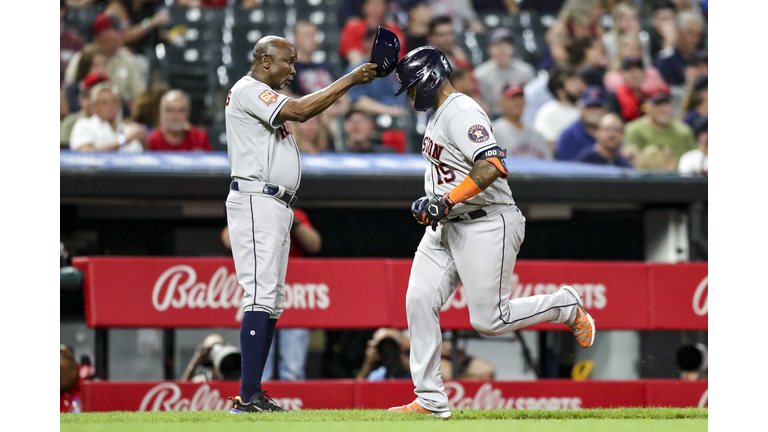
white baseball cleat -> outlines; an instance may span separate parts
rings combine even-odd
[[[583,301],[581,296],[576,289],[570,286],[564,286],[559,289],[564,290],[576,299],[577,303],[577,311],[575,320],[571,323],[566,325],[569,327],[579,343],[582,347],[587,348],[591,347],[594,343],[596,330],[595,329],[594,319],[591,316],[583,307]]]

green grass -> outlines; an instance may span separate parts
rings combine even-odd
[[[553,410],[452,410],[453,417],[448,421],[425,415],[392,413],[385,410],[307,410],[285,413],[234,415],[224,411],[180,412],[120,412],[69,414],[61,414],[61,432],[88,432],[99,431],[122,432],[205,432],[209,431],[248,432],[260,431],[279,432],[307,431],[318,432],[332,431],[367,432],[391,431],[402,432],[464,432],[476,430],[486,432],[561,432],[565,431],[610,432],[638,431],[671,432],[704,431],[708,430],[708,408],[622,408],[615,409]]]

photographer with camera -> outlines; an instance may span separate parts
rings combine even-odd
[[[411,379],[408,357],[410,346],[409,339],[396,330],[388,328],[380,328],[375,332],[373,336],[368,342],[365,359],[361,368],[357,376],[358,379],[366,379],[369,381],[378,381],[386,379]]]
[[[236,347],[230,344],[221,336],[217,334],[212,334],[207,336],[204,340],[197,348],[180,380],[190,380],[194,382],[200,382],[212,380],[239,380],[241,375],[241,359],[240,350]]]

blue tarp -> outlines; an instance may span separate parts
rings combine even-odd
[[[101,153],[79,153],[68,151],[60,151],[60,171],[105,171],[170,173],[179,172],[221,173],[228,176],[230,170],[226,152],[199,153],[195,152],[151,152],[129,154],[109,152]],[[341,153],[339,154],[302,154],[302,169],[303,174],[320,175],[423,175],[427,161],[419,154],[365,154]],[[632,169],[567,162],[507,158],[506,162],[511,174],[522,174],[559,177],[636,177],[641,175]]]

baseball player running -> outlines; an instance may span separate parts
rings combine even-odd
[[[556,293],[509,300],[511,294],[513,269],[524,235],[525,219],[513,200],[506,178],[508,173],[504,160],[504,152],[495,142],[489,118],[473,99],[456,91],[446,78],[452,69],[441,50],[428,46],[410,51],[397,65],[396,71],[400,86],[396,96],[405,90],[417,110],[435,109],[427,125],[422,145],[423,156],[428,162],[425,177],[426,195],[413,203],[411,211],[419,223],[427,226],[414,258],[406,298],[406,308],[411,345],[410,365],[417,398],[412,403],[389,409],[398,412],[418,412],[448,419],[451,415],[440,372],[441,332],[439,320],[440,309],[461,282],[465,287],[471,323],[475,330],[486,336],[500,335],[542,322],[561,323],[568,326],[582,347],[588,348],[594,343],[595,333],[594,321],[584,309],[580,294],[571,286],[563,286]]]
[[[233,404],[232,413],[246,413],[284,411],[261,388],[262,375],[277,321],[283,311],[285,298],[284,285],[290,245],[289,237],[294,214],[290,207],[295,201],[301,175],[300,155],[289,124],[289,120],[302,122],[321,113],[355,85],[370,83],[376,77],[376,63],[364,64],[325,88],[296,100],[276,92],[287,87],[295,74],[296,49],[291,43],[281,37],[267,36],[258,41],[253,50],[253,61],[250,71],[234,85],[228,95],[225,109],[228,152],[232,180],[226,206],[231,245],[238,282],[244,289],[243,307],[244,311],[240,331],[241,357],[241,384],[239,395],[232,398]]]

